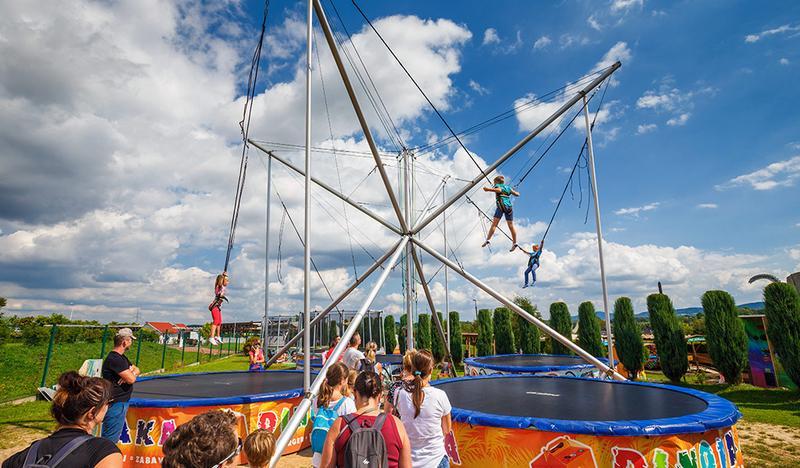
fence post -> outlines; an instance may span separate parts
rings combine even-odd
[[[209,357],[208,361],[210,362],[213,356],[213,343],[210,339],[209,342]]]
[[[197,335],[198,337],[196,343],[196,361],[199,365],[200,361],[200,357],[201,337],[199,331]]]
[[[105,354],[106,343],[107,339],[108,325],[105,325],[103,332],[100,356],[100,359],[104,359],[103,358]]]
[[[235,353],[238,354],[239,352],[239,339],[240,335],[238,333],[235,337]]]
[[[142,340],[140,336],[139,339],[135,340],[137,341],[137,349],[136,354],[135,365],[138,366],[139,364],[140,358],[141,344]]]
[[[168,336],[165,332],[163,335],[162,333],[162,339],[163,343],[162,354],[161,369],[165,369],[165,359],[166,355],[167,343]]]
[[[228,334],[227,339],[227,354],[229,357],[231,350],[231,338],[230,334]]]
[[[184,363],[184,361],[186,342],[186,336],[184,332],[181,332],[182,351],[181,352],[181,364],[183,367]]]
[[[57,324],[53,324],[51,327],[49,343],[45,362],[40,386],[43,387],[46,385],[46,380],[52,355],[52,351],[54,346],[54,342],[57,328]]]

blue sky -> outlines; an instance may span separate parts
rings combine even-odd
[[[463,129],[513,107],[515,102],[559,88],[616,59],[624,63],[609,87],[595,133],[598,178],[612,298],[628,294],[639,311],[660,279],[678,307],[697,305],[703,290],[726,289],[741,303],[760,299],[760,289],[745,282],[750,275],[766,271],[781,276],[800,269],[798,197],[800,172],[799,92],[792,82],[800,65],[800,5],[790,2],[766,6],[743,2],[661,2],[619,0],[525,5],[500,2],[369,2],[362,6],[455,129]],[[248,62],[260,17],[259,2],[212,4],[189,2],[124,2],[108,5],[72,1],[59,13],[40,12],[20,1],[0,6],[0,51],[6,59],[0,69],[0,141],[4,156],[0,181],[0,258],[0,295],[8,296],[10,313],[46,313],[71,309],[81,318],[142,317],[205,322],[211,278],[221,269],[238,164],[238,128]],[[509,295],[525,293],[544,311],[555,300],[566,300],[573,310],[585,299],[601,308],[593,214],[584,225],[586,190],[582,207],[568,195],[550,233],[536,289],[520,290],[524,256],[504,252],[505,240],[497,236],[493,251],[480,250],[481,228],[475,208],[459,207],[449,225],[451,246],[465,240],[456,253],[466,268]],[[272,2],[251,137],[291,143],[302,143],[303,4]],[[447,135],[446,131],[348,1],[335,3],[406,142],[412,147]],[[264,166],[254,150],[232,266],[231,316],[238,319],[257,318],[263,309],[264,239]],[[515,210],[523,243],[539,240],[584,137],[580,129],[568,129],[546,160],[522,183]],[[315,145],[363,151],[366,147],[324,44],[314,74]],[[316,193],[312,250],[334,295],[355,278],[340,202]],[[302,301],[302,250],[286,220],[278,263],[281,208],[275,201],[269,265],[275,312],[295,312]],[[469,149],[484,165],[490,163],[548,114],[538,107],[464,139]],[[349,193],[373,168],[369,159],[314,153],[316,175],[338,188],[335,166],[339,164],[343,190]],[[376,257],[394,238],[350,208],[347,217],[359,273],[371,263],[359,243]],[[420,166],[463,179],[475,176],[476,168],[456,146],[444,146],[436,154],[420,155]],[[302,190],[297,178],[275,166],[275,182],[296,222],[302,221]],[[475,297],[484,308],[498,305],[451,274],[451,308],[468,313]],[[385,193],[373,173],[353,196],[390,218]],[[373,306],[399,312],[399,277],[392,277]],[[515,175],[542,140],[536,139],[499,171]],[[363,103],[383,150],[395,150],[372,110]],[[418,197],[430,197],[438,179],[421,173]],[[313,305],[324,307],[327,299],[316,282]],[[492,197],[479,193],[474,197],[486,211],[493,205]],[[335,30],[343,30],[328,2],[323,2]],[[436,301],[444,299],[439,277],[432,284]],[[325,114],[320,77],[324,76],[329,112]],[[435,259],[425,258],[426,270],[436,271]],[[296,152],[281,152],[296,163],[302,161]],[[429,230],[431,244],[439,245],[440,235]],[[345,305],[355,309],[363,292]],[[284,278],[275,280],[279,262]],[[330,220],[322,206],[340,219]]]

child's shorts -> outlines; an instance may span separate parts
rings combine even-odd
[[[508,207],[506,211],[499,209],[501,208],[496,208],[496,210],[494,214],[494,218],[501,219],[505,214],[505,219],[510,222],[513,221],[513,209]]]

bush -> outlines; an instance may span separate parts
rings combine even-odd
[[[742,381],[742,372],[746,369],[748,341],[744,328],[744,323],[738,318],[737,309],[733,297],[725,291],[708,291],[702,296],[701,301],[705,314],[706,339],[710,356],[716,367],[728,383],[737,384]]]
[[[515,343],[511,319],[511,311],[505,307],[495,308],[493,320],[495,343],[495,350],[496,354],[511,354],[516,353]]]
[[[570,340],[572,335],[572,323],[567,304],[563,302],[557,302],[550,305],[550,327],[563,336]],[[550,337],[551,349],[552,354],[572,354],[571,350],[561,343],[551,338]]]
[[[444,340],[440,336],[435,323],[431,323],[432,332],[431,333],[431,350],[434,358],[436,362],[441,362],[444,357],[446,353],[445,344]],[[443,331],[445,330],[445,326],[443,320],[442,314],[440,312],[436,312],[436,316],[439,320],[439,322],[442,326]]]
[[[453,362],[457,365],[462,362],[464,354],[461,332],[461,327],[459,313],[455,311],[451,311],[449,314],[450,330],[450,349]]]
[[[790,378],[796,385],[800,386],[800,294],[790,283],[771,283],[764,290],[765,313],[769,327],[767,331],[782,365]]]
[[[0,317],[0,344],[6,343],[11,335],[11,328],[8,322],[5,318]]]
[[[403,356],[407,350],[407,317],[404,313],[400,318],[400,329],[398,335],[398,343],[400,350],[400,352]]]
[[[26,323],[21,330],[21,337],[24,344],[28,346],[34,346],[43,344],[49,341],[51,327],[39,325],[35,323]]]
[[[392,315],[388,315],[384,318],[383,323],[385,342],[385,349],[387,354],[392,354],[397,346],[397,341],[395,323],[394,317]]]
[[[476,344],[478,356],[487,356],[493,354],[494,330],[493,331],[491,311],[487,309],[481,309],[478,313],[478,336]]]
[[[668,296],[663,294],[652,294],[647,297],[647,305],[656,348],[661,368],[665,376],[673,382],[679,382],[688,370],[687,346],[681,323],[675,314],[675,310]]]
[[[646,359],[640,326],[636,321],[633,307],[630,299],[626,297],[620,297],[615,301],[613,323],[614,344],[617,352],[617,358],[624,366],[632,380],[636,380],[638,375],[642,370]]]
[[[138,339],[144,342],[159,342],[160,338],[160,334],[152,329],[146,328],[142,328],[137,331],[136,335],[137,339]]]
[[[536,354],[540,352],[540,332],[537,326],[529,322],[519,314],[514,314],[514,320],[515,326],[514,335],[516,339],[517,348],[524,354]],[[535,306],[533,306],[528,298],[518,296],[514,299],[514,303],[530,314],[541,319],[541,318]]]
[[[430,350],[432,346],[431,339],[431,319],[429,314],[419,314],[417,328],[415,338],[416,349],[420,350],[425,349]]]
[[[579,309],[579,314],[578,343],[580,347],[593,356],[598,357],[602,357],[604,353],[603,348],[599,322],[592,302],[587,301],[580,304]]]

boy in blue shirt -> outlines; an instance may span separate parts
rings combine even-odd
[[[513,209],[511,196],[519,196],[519,193],[510,186],[504,183],[504,178],[501,174],[494,178],[494,183],[493,187],[484,187],[483,190],[487,192],[491,192],[495,193],[496,199],[496,208],[491,226],[486,239],[482,246],[485,247],[489,244],[494,232],[502,217],[505,216],[512,238],[512,246],[509,251],[514,251],[518,246],[516,240],[517,236],[513,223]]]
[[[528,261],[528,266],[524,274],[524,284],[523,289],[534,285],[536,280],[536,270],[539,266],[539,260],[542,250],[544,241],[543,239],[539,245],[533,244],[530,253],[519,246],[520,250],[529,256]],[[529,285],[528,277],[530,273],[532,280]]]

